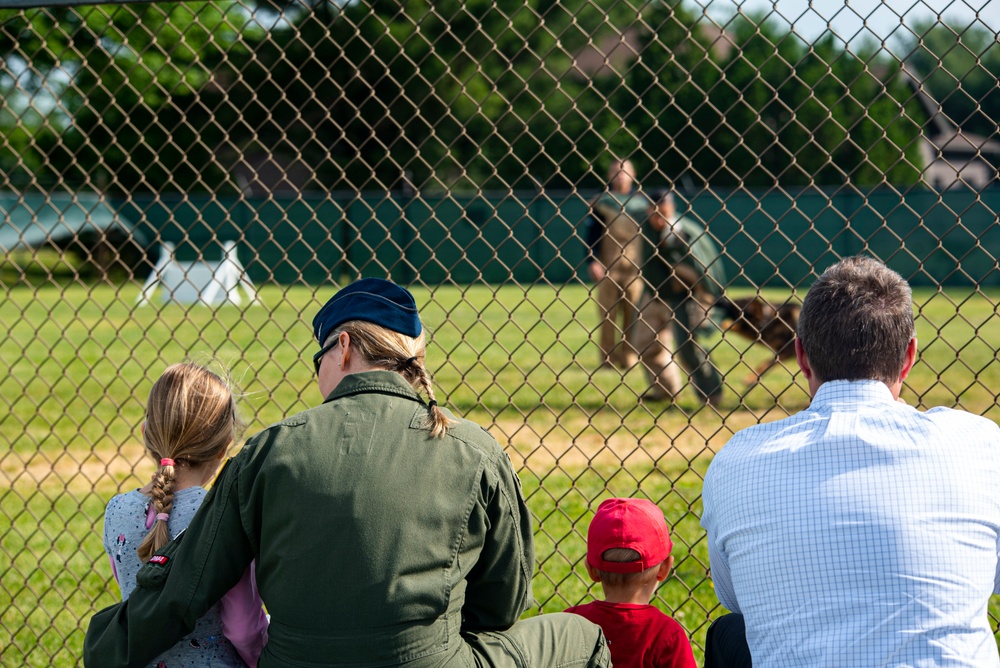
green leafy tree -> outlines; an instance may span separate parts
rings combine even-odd
[[[18,147],[16,134],[5,133],[8,150],[27,149],[21,161],[39,185],[124,192],[149,189],[184,190],[223,187],[229,176],[215,158],[212,144],[188,119],[193,93],[212,81],[215,61],[235,47],[249,28],[249,14],[235,2],[173,3],[45,9],[9,12],[1,18],[4,27],[0,47],[8,67],[28,69],[25,80],[36,83],[20,92],[34,107],[50,110],[40,119],[21,114],[15,124],[31,135],[31,141]],[[19,88],[8,81],[0,81],[8,93]]]
[[[811,45],[761,19],[738,17],[725,28],[735,49],[712,49],[698,24],[681,6],[660,5],[651,12],[649,21],[654,30],[648,35],[639,65],[633,68],[626,85],[635,97],[620,96],[621,108],[633,110],[628,117],[650,158],[671,183],[686,177],[703,184],[754,187],[856,184],[913,183],[919,178],[918,125],[913,119],[923,118],[891,63],[862,58],[843,48],[830,34]]]
[[[59,43],[58,26],[62,20],[71,20],[72,10],[54,9],[47,13],[39,10],[23,13],[16,10],[0,10],[0,54],[4,65],[0,72],[0,92],[5,102],[0,111],[0,170],[3,176],[2,188],[29,189],[37,186],[36,176],[44,170],[46,158],[40,147],[67,126],[68,117],[58,109],[57,99],[48,92],[53,87],[61,87],[69,75],[60,69],[60,58],[66,47]]]
[[[642,172],[670,181],[689,177],[702,184],[750,186],[913,182],[918,169],[916,111],[891,59],[854,55],[829,35],[810,47],[761,20],[736,19],[727,29],[736,49],[721,49],[709,42],[696,15],[675,1],[631,4],[614,0],[414,0],[294,5],[265,32],[242,5],[231,3],[159,4],[34,11],[9,15],[0,39],[11,73],[31,62],[30,76],[0,78],[7,91],[19,91],[0,118],[7,127],[0,162],[9,174],[111,191],[214,191],[239,188],[232,177],[244,161],[270,160],[289,173],[299,170],[301,186],[328,189],[382,189],[398,187],[404,172],[418,189],[524,188],[538,185],[599,187],[607,153],[635,156]],[[630,31],[641,35],[640,51],[625,73],[586,74],[576,68],[575,57],[591,45]],[[29,113],[22,105],[34,90],[51,101]]]
[[[967,132],[986,137],[995,137],[1000,129],[1000,35],[979,23],[964,25],[923,22],[914,27],[913,36],[903,43],[904,59],[911,73],[926,89],[935,102],[941,105],[944,114],[957,126]]]
[[[636,16],[626,3],[575,1],[451,0],[436,2],[384,2],[352,3],[322,11],[309,11],[257,42],[243,59],[231,59],[233,87],[226,91],[229,99],[254,100],[218,122],[230,130],[233,145],[251,148],[264,137],[271,138],[266,149],[309,164],[320,187],[376,190],[395,186],[404,171],[418,188],[515,188],[545,184],[569,184],[585,178],[605,144],[591,121],[607,103],[590,83],[572,75],[573,55],[598,36]]]

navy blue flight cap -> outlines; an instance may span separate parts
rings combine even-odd
[[[390,281],[377,278],[364,278],[350,284],[338,291],[320,310],[313,319],[314,334],[321,346],[337,327],[347,321],[358,320],[370,322],[413,338],[418,337],[422,329],[414,298],[410,292]]]

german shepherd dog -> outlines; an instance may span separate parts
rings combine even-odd
[[[779,362],[785,362],[795,358],[795,349],[794,342],[801,309],[800,305],[788,302],[777,306],[758,296],[734,299],[723,296],[715,302],[715,306],[723,312],[729,324],[723,328],[755,343],[761,343],[769,348],[774,354],[773,358],[759,365],[746,380],[746,384],[749,389],[756,385],[764,374]]]

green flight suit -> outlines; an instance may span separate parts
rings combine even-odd
[[[640,320],[635,327],[634,340],[656,393],[674,396],[680,391],[681,379],[674,357],[690,378],[702,400],[720,396],[722,391],[722,376],[710,361],[707,351],[697,340],[710,330],[712,304],[721,295],[726,279],[719,250],[703,227],[681,216],[656,241],[647,243],[642,271],[648,290],[640,310]]]
[[[259,667],[340,666],[602,666],[611,664],[606,643],[597,626],[580,624],[570,615],[544,615],[517,622],[532,601],[530,587],[534,558],[531,520],[509,458],[485,429],[462,419],[441,439],[432,438],[426,425],[427,406],[397,372],[374,371],[348,375],[322,405],[295,415],[255,435],[224,469],[185,534],[161,550],[167,561],[153,559],[139,572],[137,587],[128,601],[104,609],[93,618],[85,642],[85,664],[92,667],[141,666],[184,635],[204,612],[235,584],[252,559],[256,559],[257,586],[271,616],[268,640]]]

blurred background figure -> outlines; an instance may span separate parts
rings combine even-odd
[[[707,351],[697,340],[710,330],[709,314],[726,281],[719,250],[703,227],[689,219],[677,215],[674,195],[668,191],[657,195],[655,208],[651,208],[648,222],[651,240],[647,247],[642,275],[647,287],[638,320],[631,335],[652,387],[642,396],[648,400],[671,400],[682,390],[685,373],[689,377],[702,401],[717,406],[722,396],[722,376],[710,361]]]
[[[640,273],[643,252],[642,223],[648,215],[650,204],[647,198],[635,190],[636,172],[630,160],[615,159],[610,164],[608,174],[609,186],[607,191],[591,202],[591,212],[586,221],[586,237],[590,250],[589,275],[596,284],[600,323],[601,366],[616,366],[626,371],[639,362],[637,352],[628,340],[627,334],[635,320],[643,289]]]

